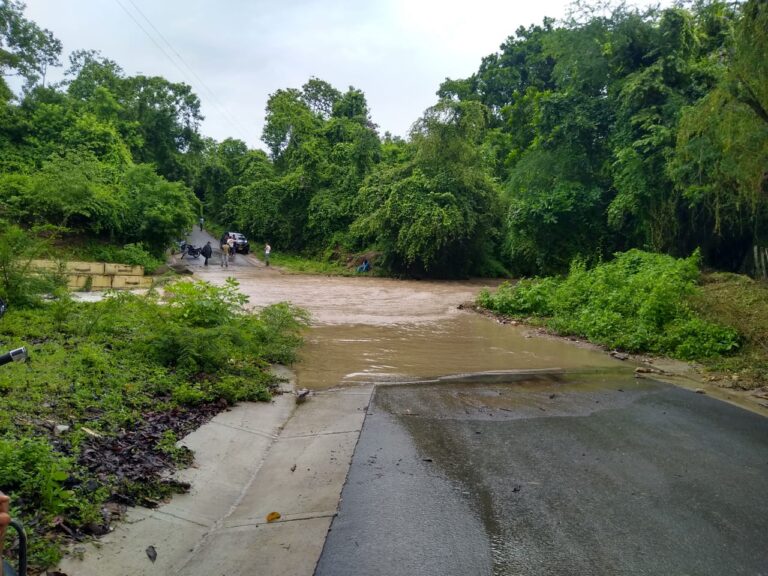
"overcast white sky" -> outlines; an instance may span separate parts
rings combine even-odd
[[[246,141],[251,148],[264,147],[260,139],[268,95],[281,88],[300,88],[312,75],[327,81],[343,92],[351,85],[365,91],[373,121],[384,131],[403,136],[425,109],[435,103],[438,86],[446,77],[463,78],[477,70],[482,57],[496,51],[501,43],[519,27],[541,22],[543,16],[564,17],[570,0],[107,0],[27,0],[26,16],[64,42],[63,64],[72,50],[94,48],[123,67],[126,74],[160,75],[172,81],[189,83],[202,102],[202,134],[221,140],[232,136]]]

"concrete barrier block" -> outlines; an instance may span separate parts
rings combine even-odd
[[[104,263],[98,262],[66,262],[66,272],[73,272],[77,274],[105,274],[105,267]]]
[[[112,288],[119,289],[130,289],[149,288],[152,284],[152,280],[150,277],[138,276],[124,276],[113,276],[112,284]]]
[[[144,270],[142,266],[133,266],[124,264],[110,263],[104,263],[104,273],[111,275],[144,276]]]
[[[69,289],[74,290],[80,290],[86,287],[89,276],[85,275],[68,275],[67,280],[67,285]]]
[[[90,275],[91,281],[91,288],[94,290],[102,290],[112,288],[114,276],[106,275]]]
[[[54,272],[58,270],[58,263],[54,261],[50,260],[30,260],[30,267],[35,270],[42,271],[47,271]]]

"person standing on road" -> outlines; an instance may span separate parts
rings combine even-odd
[[[204,259],[204,266],[208,266],[208,259],[211,257],[212,253],[212,249],[210,241],[209,240],[203,248],[202,247],[201,254],[203,255]]]
[[[199,219],[199,224],[201,233],[203,231],[204,223],[204,217],[201,216]]]
[[[264,252],[265,266],[269,266],[269,260],[271,251],[271,247],[268,241],[265,245]]]
[[[229,247],[230,258],[233,262],[236,251],[236,246],[234,236],[230,235],[227,241],[227,243]]]
[[[222,256],[221,259],[221,266],[228,268],[229,258],[229,254],[230,248],[228,242],[223,242],[221,245]]]

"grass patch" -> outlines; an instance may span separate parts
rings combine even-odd
[[[768,284],[764,281],[756,281],[746,276],[726,273],[715,273],[703,275],[701,287],[691,299],[692,305],[703,318],[733,327],[742,335],[743,344],[738,354],[711,359],[705,362],[706,367],[713,371],[727,373],[729,385],[747,390],[768,384]]]
[[[355,267],[349,267],[337,261],[329,261],[298,255],[272,252],[270,259],[270,264],[281,267],[291,272],[335,276],[354,276],[359,274],[356,271]],[[257,257],[263,258],[263,254],[257,253]],[[371,275],[374,272],[368,272],[367,275]]]
[[[277,382],[268,369],[271,363],[291,363],[301,342],[300,332],[308,319],[304,312],[286,303],[270,306],[255,315],[245,312],[247,297],[240,293],[234,280],[219,288],[203,282],[181,281],[167,287],[164,302],[157,295],[139,296],[121,292],[95,303],[76,303],[63,293],[55,300],[30,308],[12,308],[0,321],[0,350],[27,345],[31,360],[0,368],[0,489],[11,496],[14,515],[20,517],[32,533],[32,563],[40,569],[59,561],[61,539],[105,532],[104,502],[153,504],[170,492],[184,488],[164,479],[163,471],[189,462],[189,455],[174,445],[179,438],[228,405],[243,400],[268,400]]]
[[[204,230],[212,236],[217,239],[221,238],[226,232],[238,231],[231,228],[232,227],[227,227],[221,224],[207,220],[204,224]],[[196,229],[199,230],[199,224],[196,223]],[[253,249],[253,246],[250,248]]]
[[[614,260],[589,269],[582,263],[574,262],[567,277],[524,280],[515,285],[503,284],[494,295],[484,290],[478,297],[478,305],[495,312],[544,325],[558,333],[579,336],[607,347],[633,352],[663,354],[686,360],[718,359],[739,349],[741,339],[739,331],[719,318],[705,318],[692,303],[701,290],[697,285],[700,276],[698,253],[686,259],[676,259],[668,256],[633,250],[616,256]]]

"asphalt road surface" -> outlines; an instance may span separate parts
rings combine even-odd
[[[186,237],[187,242],[201,249],[209,240],[211,242],[213,253],[208,262],[208,268],[213,268],[221,269],[221,253],[219,241],[211,235],[205,230],[201,231],[197,225]],[[233,272],[239,269],[245,269],[264,265],[252,253],[246,254],[238,253],[230,258],[229,267],[231,267]],[[205,259],[202,255],[196,258],[185,256],[181,261],[190,268],[198,272],[202,271]],[[251,251],[255,250],[259,247],[251,246]]]
[[[615,373],[543,377],[498,384],[446,383],[379,386],[372,401],[342,496],[342,502],[316,570],[317,576],[620,575],[768,576],[768,419],[691,391]]]

